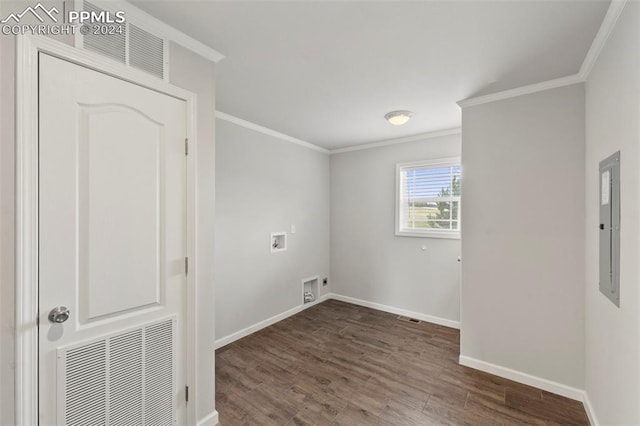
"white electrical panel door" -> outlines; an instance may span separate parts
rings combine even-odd
[[[186,168],[185,147],[187,111],[186,102],[45,54],[39,54],[39,87],[39,405],[40,425],[125,424],[173,425],[185,423],[186,339]]]
[[[601,162],[599,166],[600,179],[599,204],[599,288],[601,293],[617,306],[620,306],[620,238],[621,234],[620,215],[620,152],[617,152]]]

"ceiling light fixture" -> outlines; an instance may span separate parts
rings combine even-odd
[[[387,121],[393,125],[399,126],[404,124],[408,122],[413,114],[411,111],[403,110],[393,111],[388,113],[384,116]]]

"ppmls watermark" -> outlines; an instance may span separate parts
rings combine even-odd
[[[35,6],[29,6],[19,12],[11,13],[0,21],[2,35],[21,35],[25,34],[44,35],[75,35],[78,31],[84,35],[98,35],[123,34],[125,23],[125,11],[78,11],[72,10],[65,14],[63,2],[61,11],[55,6],[48,8],[39,2]]]

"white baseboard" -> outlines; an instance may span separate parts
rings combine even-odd
[[[419,313],[363,300],[333,293],[329,293],[321,296],[316,302],[300,305],[243,329],[222,338],[215,340],[214,348],[218,349],[224,346],[274,324],[300,312],[303,310],[329,299],[333,299],[399,315],[401,315],[444,326],[459,329],[461,324],[459,322]]]
[[[262,321],[224,337],[223,337],[214,341],[214,347],[216,350],[224,346],[249,335],[285,319],[321,302],[329,298],[329,293],[320,297],[314,302],[300,305]]]
[[[417,319],[423,321],[440,325],[452,328],[459,329],[460,325],[459,321],[456,321],[419,313],[406,310],[363,300],[347,296],[339,295],[340,294],[330,293],[329,298],[370,308],[390,313],[404,316]]]
[[[583,404],[591,426],[600,426],[600,424],[595,413],[595,411],[592,405],[588,396],[587,392],[585,391],[584,393]]]
[[[198,421],[196,426],[214,426],[218,425],[219,421],[219,419],[218,412],[214,410],[214,411]]]
[[[315,302],[301,305],[279,314],[215,341],[215,350],[276,323],[323,301],[331,299],[366,307],[386,312],[409,317],[436,324],[457,329],[461,328],[459,322],[419,313],[333,293],[328,293],[321,297]],[[586,391],[508,368],[469,357],[460,354],[458,362],[462,365],[534,387],[575,400],[583,402],[587,415],[592,426],[600,426]],[[198,422],[197,426],[214,426],[218,424],[218,413],[215,411],[208,416]]]
[[[531,386],[559,395],[578,401],[584,401],[585,391],[580,389],[572,387],[546,379],[515,370],[462,355],[459,356],[459,364],[511,380]]]

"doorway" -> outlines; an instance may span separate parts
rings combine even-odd
[[[188,387],[194,376],[191,305],[193,290],[187,267],[194,243],[190,237],[192,204],[189,161],[185,147],[193,124],[190,115],[193,95],[141,74],[49,40],[29,39],[24,47],[31,72],[21,89],[30,84],[21,117],[35,126],[22,125],[18,152],[18,205],[23,208],[19,223],[17,312],[19,323],[17,341],[22,362],[16,373],[32,379],[19,384],[17,420],[29,424],[183,424],[192,423],[193,415],[188,404]],[[37,143],[26,137],[32,129]]]

